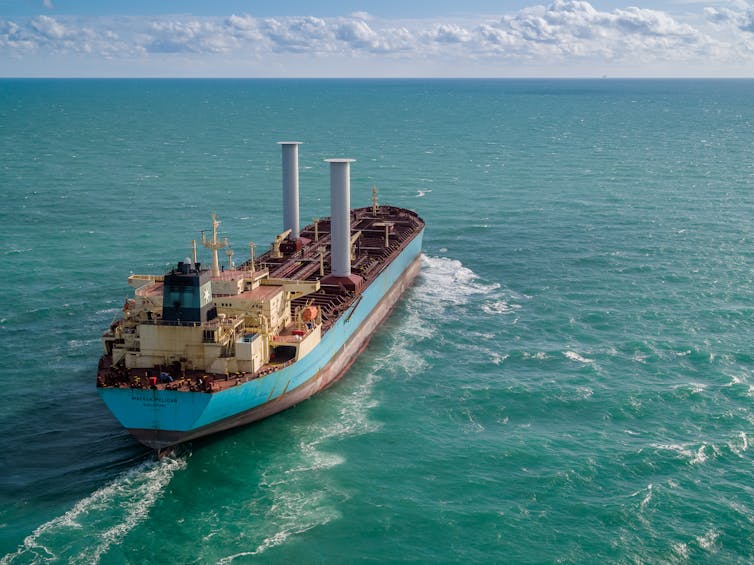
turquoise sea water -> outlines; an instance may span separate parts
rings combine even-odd
[[[754,349],[751,341],[754,312],[754,81],[315,81],[1,80],[0,85],[0,252],[4,267],[0,312],[0,563],[490,562],[645,563],[751,562],[754,558]],[[382,201],[416,209],[427,221],[422,275],[345,379],[329,391],[261,423],[192,444],[159,463],[119,427],[97,397],[94,380],[101,332],[121,309],[130,273],[156,273],[190,253],[190,244],[216,211],[239,259],[248,255],[248,241],[265,246],[282,227],[279,140],[300,139],[301,219],[329,215],[328,157],[352,157],[352,205],[367,206],[375,183]]]

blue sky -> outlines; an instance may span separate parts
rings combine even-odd
[[[482,0],[418,2],[392,0],[352,2],[333,0],[315,2],[219,0],[212,2],[187,1],[0,0],[0,76],[289,77],[630,77],[751,77],[754,73],[754,0],[672,0],[668,1],[576,0]]]

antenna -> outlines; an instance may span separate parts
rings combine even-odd
[[[253,241],[249,243],[250,251],[250,259],[249,263],[250,273],[254,273],[255,269],[254,258],[254,253],[255,245]]]
[[[202,232],[202,245],[207,248],[211,249],[213,252],[213,266],[212,275],[216,277],[220,275],[220,271],[218,255],[218,250],[228,246],[227,238],[222,241],[218,241],[217,234],[218,228],[221,223],[217,218],[215,213],[212,213],[213,229],[213,236],[212,240],[208,241],[205,236],[204,232]]]

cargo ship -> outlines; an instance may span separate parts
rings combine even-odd
[[[193,241],[192,255],[160,275],[131,275],[127,281],[134,288],[133,297],[126,299],[122,314],[102,335],[104,351],[98,366],[97,389],[109,410],[138,441],[159,453],[188,441],[259,420],[295,405],[336,382],[343,376],[419,272],[424,222],[414,211],[378,204],[376,187],[372,189],[372,206],[350,209],[350,159],[329,159],[331,216],[299,229],[299,203],[298,142],[279,142],[282,150],[283,229],[266,252],[255,258],[253,242],[249,244],[250,259],[235,267],[228,240],[219,236],[220,221],[212,214],[212,235],[202,232],[200,243],[210,251],[213,263],[208,267],[197,261],[197,242]],[[227,255],[227,266],[220,262],[219,251]]]

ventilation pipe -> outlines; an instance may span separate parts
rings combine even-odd
[[[283,141],[278,143],[282,148],[282,173],[283,195],[283,232],[291,229],[290,238],[296,241],[299,237],[299,181],[298,158],[298,146],[302,142],[294,141]]]

